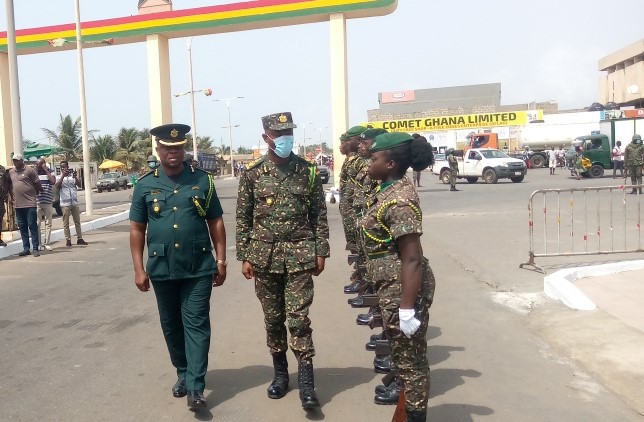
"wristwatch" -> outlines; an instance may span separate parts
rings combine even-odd
[[[225,267],[227,266],[227,261],[225,260],[221,260],[217,259],[216,261],[217,265],[221,264],[222,265]]]

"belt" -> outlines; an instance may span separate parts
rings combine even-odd
[[[392,255],[397,255],[397,252],[394,252],[387,250],[383,251],[376,252],[368,253],[367,254],[367,258],[371,260],[381,258]]]

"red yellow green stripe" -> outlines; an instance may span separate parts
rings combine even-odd
[[[184,32],[198,29],[202,31],[212,28],[214,32],[225,32],[220,28],[227,25],[237,25],[235,29],[239,29],[238,25],[251,25],[263,22],[290,18],[300,19],[304,22],[321,21],[327,19],[330,13],[346,13],[350,18],[352,12],[365,16],[383,14],[395,9],[398,0],[260,0],[236,3],[125,17],[87,22],[81,23],[83,39],[87,41],[95,41],[108,38],[115,38],[117,44],[122,44],[141,41],[141,37],[154,33],[183,32],[179,36],[187,36]],[[16,41],[19,54],[24,54],[49,50],[47,40],[62,38],[74,41],[76,34],[74,24],[67,24],[20,30],[16,32]],[[6,50],[6,32],[1,32],[0,37],[0,51]]]

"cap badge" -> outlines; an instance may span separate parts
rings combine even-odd
[[[179,132],[175,129],[173,129],[170,133],[171,137],[175,138],[176,137],[178,136]]]
[[[288,122],[288,118],[285,114],[281,114],[278,118],[279,122],[282,123],[286,123]]]

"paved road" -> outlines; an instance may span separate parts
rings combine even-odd
[[[265,346],[261,310],[250,283],[239,274],[239,265],[231,264],[227,283],[214,291],[212,308],[213,336],[206,393],[211,409],[195,415],[186,409],[184,400],[171,398],[169,389],[174,381],[159,326],[153,295],[139,293],[133,285],[128,245],[127,221],[86,235],[89,247],[59,248],[38,258],[9,258],[1,261],[0,290],[0,374],[0,420],[41,421],[203,420],[228,421],[389,421],[393,408],[373,405],[373,389],[381,378],[370,368],[373,355],[363,350],[370,331],[353,323],[357,311],[349,308],[341,289],[350,273],[342,249],[344,242],[336,205],[329,205],[332,254],[325,273],[316,280],[316,296],[312,312],[316,350],[316,384],[323,406],[320,412],[307,416],[300,407],[296,388],[281,400],[268,400],[264,391],[273,371]],[[577,354],[577,344],[561,344],[576,329],[585,334],[589,324],[613,323],[609,315],[580,314],[542,297],[542,275],[517,268],[527,255],[526,204],[530,192],[542,187],[597,183],[610,184],[611,179],[574,181],[563,175],[548,176],[547,170],[534,170],[522,184],[458,184],[464,191],[452,193],[428,173],[424,174],[420,193],[423,203],[425,236],[422,243],[436,274],[438,285],[428,341],[432,378],[429,421],[640,421],[643,413],[636,413],[637,404],[620,392],[589,360],[588,353]],[[217,185],[228,229],[229,261],[234,261],[234,234],[235,180],[220,180]],[[100,194],[101,201],[120,201],[127,191]],[[296,386],[296,363],[289,355],[292,386]],[[628,342],[642,340],[639,332],[618,340]],[[587,335],[590,344],[609,333]],[[549,271],[570,260],[552,261]]]

